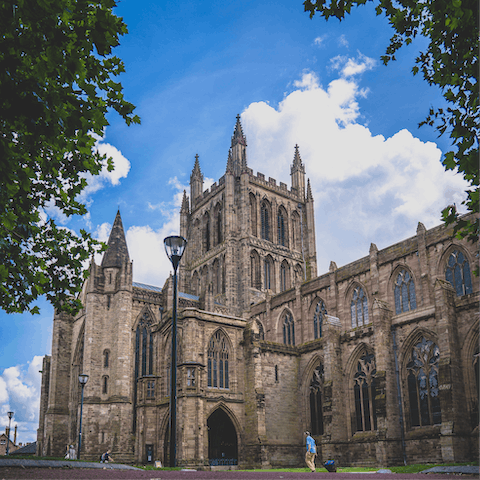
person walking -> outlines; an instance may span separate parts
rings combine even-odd
[[[316,447],[315,440],[311,437],[310,432],[306,431],[305,430],[306,442],[306,451],[305,460],[308,467],[309,469],[310,467],[311,472],[315,472],[315,467]]]

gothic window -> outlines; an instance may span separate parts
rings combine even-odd
[[[252,288],[259,289],[261,289],[260,261],[260,257],[256,251],[252,251],[251,254],[251,284]]]
[[[292,314],[289,312],[285,312],[283,320],[283,339],[285,345],[295,345],[295,339],[294,322]]]
[[[369,323],[368,314],[368,301],[366,296],[362,287],[357,286],[354,290],[351,302],[351,324],[353,328],[365,325]]]
[[[310,411],[311,433],[314,435],[323,435],[323,413],[322,400],[323,378],[323,365],[319,365],[315,370],[309,387],[310,393],[309,397],[310,403]]]
[[[416,302],[415,285],[413,279],[407,270],[403,269],[399,273],[396,280],[394,290],[395,304],[396,314],[398,314],[416,309]]]
[[[108,368],[109,366],[109,350],[104,350],[103,356],[104,358],[104,368]]]
[[[250,202],[250,217],[251,233],[253,236],[257,236],[257,205],[255,195],[251,193],[249,196]]]
[[[354,431],[369,431],[377,429],[377,423],[375,409],[375,398],[376,394],[375,385],[376,366],[374,354],[365,353],[358,361],[356,371],[354,375],[354,388],[355,410],[355,427]]]
[[[289,267],[288,263],[285,261],[281,263],[280,272],[280,291],[284,291],[288,289],[289,287]]]
[[[204,241],[205,248],[205,252],[208,252],[210,249],[210,219],[208,214],[205,214],[205,218],[204,220],[205,224]]]
[[[216,204],[218,205],[215,208],[215,216],[216,228],[215,235],[216,245],[221,244],[223,240],[223,235],[222,214],[222,209],[220,204]]]
[[[270,239],[270,221],[269,210],[268,206],[265,201],[261,207],[261,238],[269,241]]]
[[[439,396],[438,374],[440,353],[437,345],[424,337],[413,347],[410,359],[406,366],[407,372],[407,380],[410,410],[410,416],[411,426],[416,426],[435,425],[441,423],[441,410]]]
[[[264,263],[264,288],[265,290],[272,289],[273,285],[273,259],[270,257],[266,257]]]
[[[229,351],[226,337],[219,329],[210,339],[207,355],[208,356],[207,369],[207,383],[208,387],[229,389]]]
[[[315,309],[314,316],[313,327],[314,325],[314,339],[322,338],[323,334],[323,323],[324,319],[327,314],[327,311],[324,303],[321,299],[317,304]]]
[[[214,262],[212,271],[213,277],[213,282],[214,294],[218,294],[221,293],[221,270],[218,259],[217,258]]]
[[[284,246],[288,246],[288,241],[287,218],[287,214],[284,208],[280,207],[278,211],[277,218],[277,244]]]
[[[449,256],[445,273],[446,279],[453,287],[455,290],[458,297],[472,293],[472,284],[469,263],[464,254],[461,251],[455,250]]]
[[[108,376],[104,376],[102,379],[102,393],[104,394],[108,394]]]

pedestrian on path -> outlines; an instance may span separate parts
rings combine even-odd
[[[310,467],[311,472],[315,472],[315,467],[316,447],[315,440],[311,437],[310,432],[306,431],[304,433],[306,437],[306,451],[305,460],[308,467],[309,469]]]

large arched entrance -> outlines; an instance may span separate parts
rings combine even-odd
[[[208,433],[208,453],[210,465],[236,465],[238,462],[238,453],[237,436],[235,428],[232,422],[226,413],[222,409],[218,409],[211,414],[207,421]]]

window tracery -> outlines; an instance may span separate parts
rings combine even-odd
[[[322,338],[323,334],[323,323],[324,319],[327,314],[327,311],[324,303],[321,299],[317,304],[315,309],[313,322],[314,330],[314,339]]]
[[[264,239],[268,241],[270,241],[270,218],[268,205],[264,202],[263,201],[261,208],[261,233],[262,239]]]
[[[355,431],[369,431],[377,429],[377,422],[375,408],[375,404],[376,388],[375,383],[376,367],[375,356],[371,353],[366,353],[358,360],[356,371],[354,375],[355,420]]]
[[[322,393],[323,387],[323,378],[324,370],[323,365],[319,365],[314,371],[309,388],[310,392],[309,396],[310,404],[310,413],[311,433],[314,435],[323,435],[324,431],[323,418]]]
[[[396,314],[398,314],[416,309],[416,300],[415,285],[413,279],[410,274],[406,269],[402,269],[397,276],[394,289],[395,304]]]
[[[438,374],[440,353],[437,345],[432,341],[422,337],[420,341],[412,348],[411,356],[409,361],[406,366],[410,413],[410,418],[411,426],[416,426],[435,425],[441,423],[441,409],[439,395]]]
[[[293,317],[291,313],[287,311],[284,315],[283,326],[283,339],[285,345],[295,345],[295,337],[294,322]]]
[[[461,296],[471,294],[473,290],[472,285],[470,268],[468,260],[462,252],[458,250],[454,250],[450,255],[448,259],[445,274],[446,279],[454,288],[457,296]]]
[[[213,388],[229,389],[229,352],[227,340],[224,335],[219,329],[211,338],[208,347],[207,357],[208,355],[207,370],[207,383],[208,387]]]
[[[354,290],[351,302],[351,322],[352,328],[365,325],[369,323],[368,304],[368,300],[366,296],[362,287],[357,286]]]

